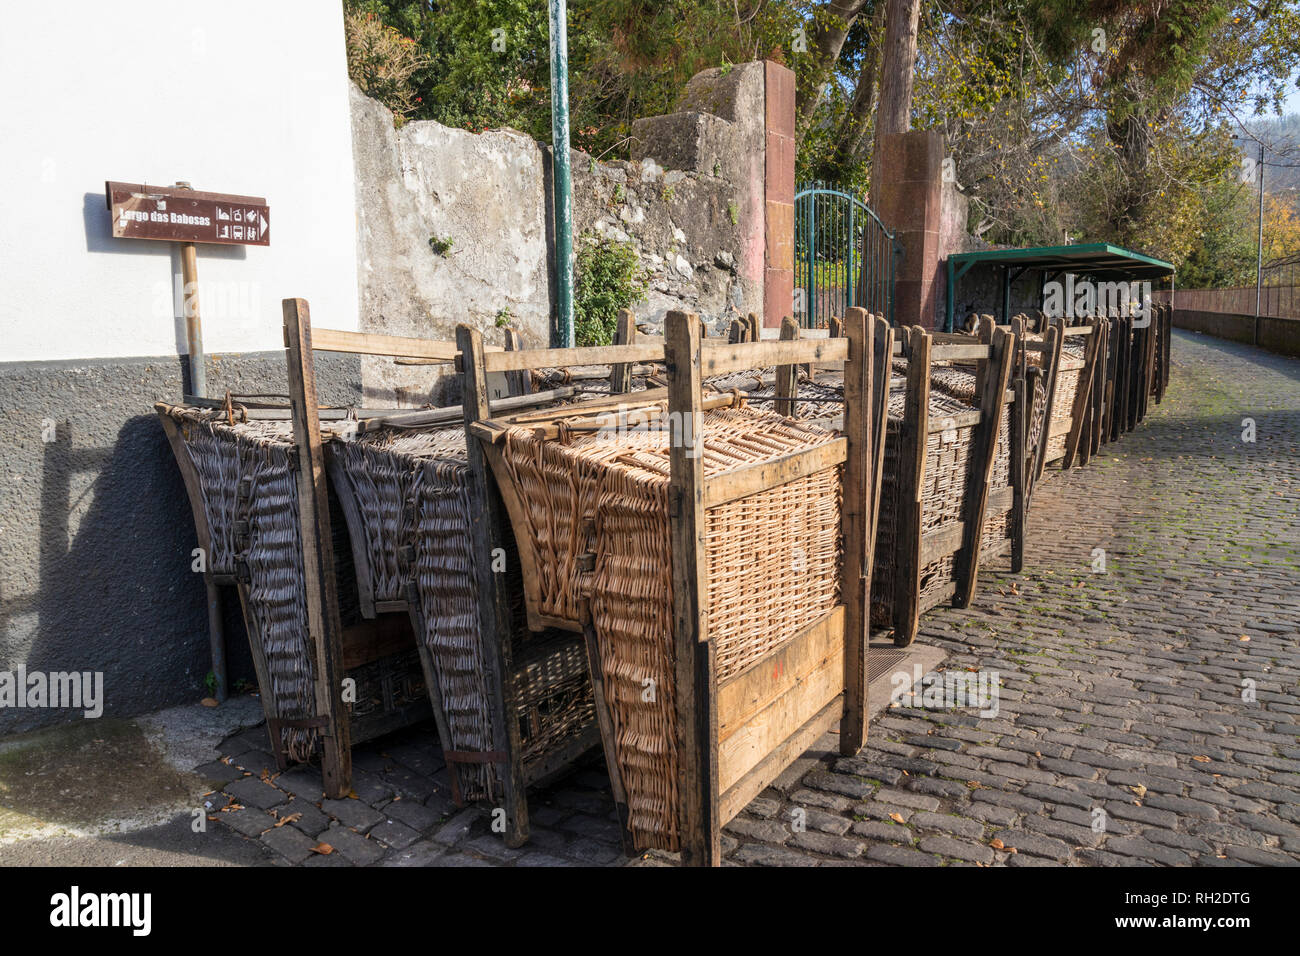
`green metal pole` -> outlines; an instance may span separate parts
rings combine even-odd
[[[568,69],[566,0],[549,0],[549,19],[553,158],[553,195],[555,222],[555,245],[557,288],[557,315],[554,335],[560,347],[574,347],[572,184],[570,162],[569,104],[567,75]]]

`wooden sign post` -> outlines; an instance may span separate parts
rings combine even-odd
[[[108,181],[105,185],[106,202],[112,218],[112,235],[117,238],[132,238],[171,241],[179,244],[182,265],[183,293],[191,394],[206,398],[206,377],[197,289],[197,264],[196,243],[239,245],[269,245],[270,209],[264,198],[195,191],[185,182],[178,182],[170,188]]]

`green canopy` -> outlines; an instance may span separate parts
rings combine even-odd
[[[1174,268],[1171,263],[1105,243],[986,250],[950,255],[947,259],[946,331],[953,330],[956,284],[975,265],[989,264],[1002,267],[1003,291],[1002,318],[1005,323],[1009,318],[1010,286],[1012,282],[1026,271],[1036,270],[1044,280],[1048,273],[1084,275],[1100,281],[1128,281],[1173,276]]]

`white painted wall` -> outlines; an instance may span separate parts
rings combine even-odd
[[[167,185],[186,179],[195,189],[266,197],[272,210],[270,247],[198,246],[203,345],[208,353],[282,349],[280,300],[295,295],[309,300],[315,325],[357,329],[356,224],[342,4],[336,0],[113,0],[66,0],[55,8],[30,3],[7,6],[0,36],[0,325],[0,361],[172,355],[185,352],[184,321],[172,291],[181,267],[171,242],[113,239],[104,197],[104,180]]]

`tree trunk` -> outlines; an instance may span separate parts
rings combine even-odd
[[[875,104],[876,82],[880,67],[881,42],[884,26],[886,4],[879,0],[873,13],[869,36],[869,46],[864,53],[853,100],[848,113],[842,123],[836,145],[835,164],[842,167],[865,156],[871,144],[870,121]]]
[[[887,0],[885,39],[881,67],[880,93],[875,126],[875,143],[878,147],[884,134],[906,132],[910,127],[910,111],[917,50],[917,40],[920,0]],[[879,148],[874,151],[872,170],[871,187],[873,196],[877,194]]]
[[[841,49],[858,14],[866,4],[867,0],[831,0],[826,6],[827,17],[818,17],[812,41],[812,54],[816,68],[813,74],[813,87],[798,98],[796,110],[796,129],[804,129],[820,101],[824,85],[839,56]]]
[[[904,132],[910,128],[910,112],[915,64],[917,56],[917,40],[920,0],[887,0],[886,32],[881,71],[881,87],[876,123],[876,134]]]

